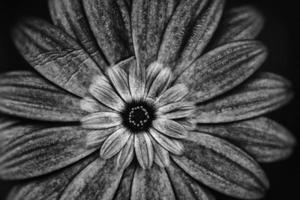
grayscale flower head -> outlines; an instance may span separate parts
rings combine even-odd
[[[43,20],[33,18],[24,20],[15,27],[12,37],[21,55],[28,61],[35,71],[12,71],[0,75],[0,112],[4,114],[0,119],[0,179],[25,180],[13,189],[9,196],[10,200],[57,199],[66,200],[75,199],[136,200],[159,199],[173,200],[214,199],[210,189],[239,199],[258,199],[263,197],[270,184],[260,164],[282,160],[291,154],[295,145],[295,139],[285,127],[262,115],[275,110],[289,102],[293,95],[290,82],[281,76],[258,70],[267,57],[267,48],[255,39],[263,27],[263,17],[255,8],[248,6],[224,9],[225,0],[49,0],[49,7],[53,24]]]

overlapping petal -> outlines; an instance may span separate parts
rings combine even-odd
[[[195,113],[195,120],[200,123],[211,123],[228,122],[246,119],[264,114],[272,111],[284,105],[292,99],[293,95],[291,90],[289,81],[280,76],[269,73],[261,73],[256,76],[235,90],[223,96],[208,102],[209,103],[201,104],[199,105]]]
[[[98,66],[76,41],[63,31],[57,27],[52,25],[45,21],[37,19],[28,19],[17,26],[13,32],[13,38],[16,46],[24,58],[40,73],[49,80],[68,91],[81,97],[84,97],[88,92],[88,88],[91,83],[92,76],[101,75],[101,72]]]
[[[78,121],[87,113],[79,109],[80,99],[77,97],[57,87],[44,79],[34,72],[26,71],[16,71],[3,74],[0,75],[0,111],[4,113],[21,117],[38,120],[49,121],[60,121],[71,122]]]
[[[10,119],[5,123],[1,122],[0,137],[1,146],[0,147],[0,174],[1,178],[10,179],[20,179],[39,176],[49,173],[67,166],[83,158],[92,153],[95,149],[86,148],[86,142],[85,137],[88,131],[79,126],[72,125],[58,126],[42,123],[24,122]]]
[[[295,139],[288,130],[279,124],[270,119],[259,117],[261,118],[251,119],[246,121],[231,123],[225,125],[223,124],[210,126],[200,125],[197,126],[197,131],[210,134],[219,137],[223,138],[242,148],[251,155],[259,162],[272,162],[280,160],[288,157],[291,153],[295,145],[296,141]]]
[[[218,191],[231,196],[244,199],[254,199],[262,197],[269,186],[265,174],[258,164],[249,156],[238,148],[225,141],[215,137],[197,132],[191,132],[184,143],[184,152],[183,156],[172,156],[173,159],[184,171],[195,179],[212,188]]]

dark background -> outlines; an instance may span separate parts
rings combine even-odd
[[[296,95],[294,99],[290,104],[279,110],[269,115],[270,118],[274,119],[290,129],[298,139],[298,144],[300,140],[299,134],[300,116],[297,108],[299,100],[299,86],[300,50],[300,27],[300,12],[297,5],[298,1],[286,0],[229,0],[227,6],[246,4],[254,4],[264,15],[266,19],[265,27],[258,40],[263,41],[269,49],[270,54],[267,62],[263,65],[262,69],[280,74],[292,81]],[[16,50],[13,45],[10,38],[10,30],[16,22],[26,16],[36,16],[49,19],[47,4],[47,0],[7,0],[0,0],[0,72],[18,69],[29,69],[30,67],[21,57]],[[289,199],[294,199],[299,196],[300,182],[300,166],[298,162],[300,158],[299,148],[297,147],[294,154],[290,159],[281,162],[262,165],[268,175],[271,185],[271,187],[265,198],[266,200]],[[0,181],[0,200],[4,198],[11,186],[15,182],[6,182]],[[218,199],[230,199],[230,198],[218,195]]]

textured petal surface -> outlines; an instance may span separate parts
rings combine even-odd
[[[134,175],[133,184],[132,182],[131,200],[162,200],[160,199],[169,200],[174,200],[175,198],[171,184],[167,174],[165,170],[155,165],[150,169],[148,170],[144,170],[141,168],[137,168],[137,169]]]
[[[0,177],[7,179],[20,179],[38,176],[60,169],[73,163],[85,157],[96,150],[94,149],[87,149],[85,144],[86,142],[85,137],[87,132],[88,131],[77,126],[72,126],[50,127],[48,122],[47,125],[40,123],[36,124],[28,122],[22,122],[14,120],[15,121],[8,121],[5,123],[1,122],[0,131]]]
[[[151,135],[159,145],[160,145],[170,152],[174,154],[179,155],[183,153],[183,145],[178,141],[174,139],[170,138],[167,137],[160,133],[154,129],[150,129],[150,131],[149,131]]]
[[[117,190],[113,199],[114,200],[130,200],[131,198],[131,191],[133,179],[136,168],[134,165],[132,165],[127,168],[126,169],[123,174],[122,179],[119,185],[118,190]]]
[[[144,67],[146,67],[152,62],[156,60],[160,44],[165,27],[169,20],[175,8],[177,0],[133,0],[132,17],[132,32],[133,40],[135,51],[135,55],[137,56],[138,64]]]
[[[133,134],[131,134],[125,145],[118,154],[117,157],[117,168],[119,169],[123,169],[127,168],[132,161],[134,157],[134,138]]]
[[[153,127],[160,132],[160,133],[173,138],[183,138],[185,137],[187,132],[183,126],[177,122],[173,120],[165,119],[161,118],[160,120],[160,118],[153,121]]]
[[[152,167],[154,155],[153,148],[150,137],[149,136],[147,133],[140,133],[134,135],[135,137],[134,136],[135,144],[134,142],[135,154],[137,159],[140,165],[143,169],[147,169]]]
[[[240,120],[249,118],[261,115],[265,113],[270,112],[278,108],[287,103],[291,99],[293,95],[290,89],[290,83],[285,79],[277,75],[270,73],[261,73],[241,86],[235,90],[221,97],[209,102],[205,104],[199,105],[195,114],[196,121],[200,123],[211,123],[228,122]]]
[[[123,170],[115,170],[115,165],[112,159],[106,161],[99,158],[98,159],[89,164],[89,165],[73,178],[73,179],[65,190],[63,194],[60,198],[60,200],[79,200],[77,199],[92,200],[98,199],[105,200],[111,200],[114,196],[120,182],[123,174]]]
[[[86,95],[93,76],[101,74],[101,71],[97,65],[82,48],[78,43],[62,30],[48,23],[48,22],[36,19],[29,19],[16,27],[13,33],[13,38],[16,45],[23,57],[39,72],[48,79],[68,91],[82,97]]]
[[[80,102],[80,108],[85,111],[91,113],[98,112],[102,112],[113,111],[113,110],[109,108],[98,102],[95,98],[89,96],[85,96],[87,97],[82,98]]]
[[[180,69],[188,67],[194,60],[196,58],[200,55],[212,36],[217,26],[222,14],[224,4],[224,0],[191,0],[189,1],[181,1],[177,7],[166,29],[161,46],[159,51],[158,58],[159,62],[166,64],[168,66],[172,66],[177,65],[176,68]]]
[[[78,41],[96,62],[100,68],[104,69],[107,65],[106,60],[100,52],[100,50],[93,35],[88,23],[87,18],[84,12],[83,6],[81,0],[48,0],[49,8],[52,20],[54,24],[62,29],[69,34]]]
[[[173,156],[172,158],[183,170],[195,179],[212,188],[218,191],[234,197],[245,199],[254,199],[262,197],[268,187],[268,182],[264,173],[257,163],[252,158],[236,147],[225,141],[212,136],[196,132],[191,132],[188,138],[188,141],[183,142],[185,151],[183,157]]]
[[[225,11],[216,33],[215,38],[213,38],[213,42],[212,46],[217,46],[234,41],[242,40],[253,39],[259,34],[263,27],[264,23],[263,17],[258,10],[253,7],[249,6],[242,6],[240,7],[232,8]]]
[[[145,96],[146,88],[146,74],[145,67],[138,65],[136,64],[138,63],[135,63],[130,67],[129,72],[129,85],[132,97],[135,100],[139,100]]]
[[[113,1],[109,0],[84,0],[83,3],[86,14],[91,28],[100,48],[108,61],[110,65],[120,62],[120,61],[129,57],[133,54],[132,46],[131,33],[130,16],[129,11],[130,7],[125,0],[117,0]]]
[[[176,199],[183,200],[213,200],[215,199],[209,192],[205,190],[201,187],[199,182],[196,181],[191,177],[187,174],[174,163],[172,162],[173,163],[166,168],[176,196]]]
[[[180,101],[181,100],[187,95],[189,91],[187,87],[183,84],[176,84],[164,92],[157,98],[156,102],[161,106],[174,102]]]
[[[132,140],[131,133],[124,128],[120,128],[122,129],[119,129],[109,136],[103,144],[101,148],[100,153],[101,157],[108,159],[117,154],[126,144],[129,139]]]
[[[93,155],[86,158],[69,167],[54,173],[49,176],[41,177],[34,179],[35,180],[26,181],[14,187],[10,193],[7,199],[10,200],[50,200],[57,199],[61,196],[65,189],[72,180],[74,176],[75,176],[90,163],[95,159],[97,155],[93,154]]]
[[[84,128],[95,129],[102,129],[109,128],[120,125],[122,122],[122,120],[119,114],[115,112],[95,112],[97,113],[92,113],[83,117],[81,120],[81,123]]]
[[[98,76],[94,78],[93,83],[90,87],[89,90],[91,94],[92,95],[101,103],[112,109],[117,111],[121,111],[123,109],[124,103],[124,102],[119,95],[115,92],[113,88],[105,76]]]
[[[39,120],[56,121],[77,121],[86,114],[84,111],[80,110],[80,99],[73,95],[55,86],[37,74],[29,71],[16,71],[14,72],[10,72],[0,75],[0,111],[4,113],[21,117]]]
[[[112,127],[114,128],[110,128],[95,130],[91,130],[91,131],[87,133],[86,138],[86,144],[87,148],[95,148],[95,147],[99,148],[101,145],[107,138],[110,135],[120,128],[121,127]]]
[[[257,160],[261,162],[271,162],[283,159],[287,157],[291,154],[296,141],[289,131],[277,123],[269,119],[261,117],[262,118],[250,119],[250,120],[222,125],[207,126],[201,125],[197,126],[197,131],[210,134],[216,136],[223,138],[229,141],[245,150]]]
[[[194,62],[183,74],[181,74],[178,81],[186,84],[190,91],[190,95],[187,99],[198,102],[202,102],[221,94],[240,84],[257,70],[265,60],[267,54],[266,48],[261,43],[254,41],[241,41],[227,44],[219,47],[207,53]]]
[[[170,164],[170,160],[169,151],[168,153],[167,149],[163,148],[163,146],[156,141],[154,140],[156,139],[151,138],[151,141],[153,145],[154,151],[154,162],[161,167],[164,167],[169,165]]]
[[[193,111],[194,113],[195,106],[193,102],[174,102],[176,103],[171,103],[164,106],[158,108],[157,113],[157,115],[162,115],[163,118],[172,119],[178,119],[192,116]]]

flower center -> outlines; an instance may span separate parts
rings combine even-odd
[[[123,125],[129,129],[131,131],[135,133],[139,132],[146,131],[150,128],[155,117],[155,111],[154,107],[146,102],[132,102],[127,104],[126,107],[122,113]]]

